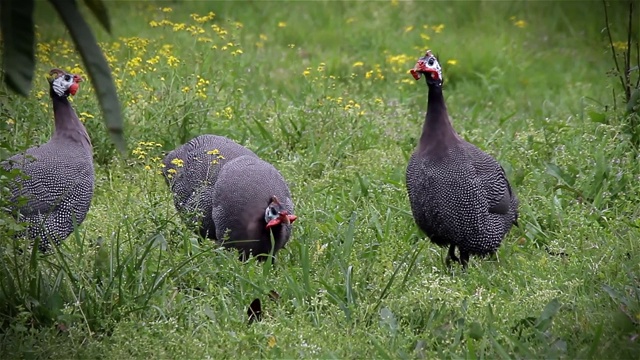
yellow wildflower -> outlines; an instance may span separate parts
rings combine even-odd
[[[413,30],[414,28],[414,26],[407,26],[406,28],[405,26],[404,33],[407,33]]]
[[[523,28],[527,26],[527,25],[526,21],[525,21],[521,19],[519,20],[514,22],[514,25],[520,28]]]
[[[361,61],[358,61],[354,63],[353,66],[354,67],[360,67],[364,65],[365,64]]]
[[[180,60],[175,57],[171,55],[170,54],[167,58],[167,64],[171,67],[176,67],[180,62]]]
[[[231,119],[233,118],[233,109],[231,107],[228,107],[224,108],[223,112],[226,118]]]
[[[161,11],[167,13],[172,12],[173,10],[173,9],[169,7],[168,7],[161,8]]]
[[[276,340],[275,336],[272,335],[268,337],[267,345],[270,349],[271,348],[275,347],[277,343]]]
[[[277,26],[280,28],[283,28],[287,26],[287,23],[282,21],[278,22]]]
[[[615,41],[617,42],[613,42],[613,47],[617,50],[621,51],[625,51],[628,49],[628,45],[627,42],[621,41]]]
[[[451,65],[455,65],[459,62],[458,61],[454,59],[451,59],[447,61],[447,64]]]
[[[173,164],[177,166],[178,167],[182,167],[184,166],[184,162],[183,160],[178,158],[174,158],[171,162]]]
[[[440,25],[432,26],[432,30],[436,33],[441,33],[445,26],[444,24],[438,24]]]

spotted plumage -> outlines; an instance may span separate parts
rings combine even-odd
[[[187,222],[196,224],[197,232],[203,237],[207,237],[216,240],[216,228],[211,216],[212,208],[213,190],[220,171],[224,164],[237,157],[243,156],[258,157],[252,151],[225,137],[207,134],[198,136],[167,154],[163,160],[164,167],[163,172],[166,181],[174,195],[174,204],[177,210]]]
[[[253,156],[240,156],[226,163],[220,172],[213,193],[213,210],[212,215],[215,225],[218,239],[224,240],[224,244],[241,250],[243,259],[251,255],[269,254],[272,249],[271,235],[273,235],[273,255],[283,248],[290,238],[292,228],[290,224],[298,218],[293,213],[294,207],[289,188],[280,172],[269,163]],[[260,259],[266,258],[262,255]]]
[[[68,96],[75,94],[82,79],[76,75],[66,73],[58,69],[53,69],[50,74],[50,95],[53,104],[55,124],[54,133],[48,142],[42,145],[27,149],[24,153],[13,156],[2,163],[5,170],[20,169],[24,176],[17,177],[9,186],[11,193],[11,203],[16,204],[10,210],[19,221],[26,223],[26,231],[18,236],[25,236],[32,240],[40,240],[39,247],[42,252],[52,251],[51,244],[58,245],[74,231],[75,227],[83,222],[89,210],[93,194],[94,176],[91,141],[84,126],[80,121],[68,100]]]
[[[448,258],[466,265],[470,254],[484,255],[495,252],[513,224],[517,224],[518,210],[518,199],[513,192],[503,169],[495,159],[478,148],[460,138],[453,128],[449,119],[442,91],[442,71],[436,58],[428,51],[425,57],[421,58],[412,71],[412,75],[417,79],[425,75],[429,90],[427,113],[419,143],[411,157],[406,172],[407,187],[413,215],[418,226],[437,245],[449,247]],[[456,246],[460,251],[460,259],[455,254]]]

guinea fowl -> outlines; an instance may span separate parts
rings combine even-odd
[[[243,260],[252,255],[257,255],[259,260],[265,260],[272,250],[274,255],[285,246],[291,235],[291,223],[296,220],[298,216],[293,215],[294,208],[289,188],[281,174],[273,165],[254,156],[242,156],[229,161],[221,170],[214,188],[213,197],[213,209],[212,216],[216,229],[217,239],[224,240],[223,245],[237,248],[241,251]],[[273,245],[271,240],[273,234]]]
[[[164,167],[163,172],[167,183],[173,193],[176,210],[189,222],[198,224],[197,233],[206,238],[217,240],[215,225],[211,216],[212,210],[213,189],[218,177],[220,170],[225,163],[239,156],[245,156],[258,157],[252,151],[223,136],[210,135],[206,134],[198,136],[167,154],[163,160]]]
[[[420,140],[409,161],[406,173],[407,188],[414,219],[421,230],[436,244],[443,247],[448,246],[447,264],[452,260],[459,262],[466,268],[470,254],[485,255],[496,251],[513,224],[517,225],[518,211],[518,199],[513,192],[503,169],[495,159],[478,148],[462,139],[453,128],[449,118],[442,90],[443,81],[441,67],[431,51],[427,51],[425,56],[420,58],[410,72],[417,81],[424,73],[429,90],[427,111]],[[455,254],[455,247],[459,247],[460,259]]]
[[[2,163],[5,170],[20,169],[25,176],[18,178],[9,185],[11,196],[11,203],[16,204],[11,210],[18,221],[26,223],[25,234],[18,234],[34,241],[39,239],[39,249],[43,252],[51,252],[51,242],[57,246],[73,232],[75,228],[83,222],[88,212],[93,195],[94,173],[91,141],[85,128],[78,118],[68,99],[68,95],[75,95],[82,80],[80,76],[67,73],[59,69],[51,69],[50,74],[50,95],[53,105],[55,123],[53,135],[48,142],[40,146],[27,149],[24,154],[14,155]]]

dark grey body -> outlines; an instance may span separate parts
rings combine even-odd
[[[57,97],[53,99],[56,125],[54,133],[50,141],[40,146],[28,149],[25,153],[16,155],[6,160],[2,165],[6,169],[21,169],[26,176],[9,185],[14,203],[21,197],[27,198],[26,204],[11,208],[18,220],[28,223],[26,234],[30,240],[40,239],[40,250],[44,252],[51,250],[50,243],[58,245],[74,231],[75,225],[80,225],[84,220],[89,210],[93,194],[94,173],[91,142],[85,129],[66,98]]]
[[[202,236],[217,240],[215,225],[211,216],[214,186],[221,170],[226,163],[240,156],[258,157],[252,151],[223,136],[209,135],[200,135],[167,154],[163,159],[165,179],[174,195],[174,204],[178,212],[184,216],[187,221],[199,224],[197,232]],[[183,166],[179,167],[171,162],[176,158],[183,160]],[[169,178],[168,169],[175,169],[176,173]],[[207,154],[214,149],[218,150],[220,154]]]
[[[264,216],[265,210],[269,204],[272,196],[276,196],[285,209],[291,214],[295,212],[289,189],[284,179],[278,170],[270,164],[254,156],[242,156],[229,161],[221,170],[214,188],[213,197],[213,218],[218,239],[225,239],[225,245],[235,247],[242,251],[244,259],[250,255],[267,254],[271,252],[272,246],[270,233],[273,233],[274,243],[274,254],[285,246],[291,234],[291,225],[277,225],[267,230]]]
[[[461,141],[445,150],[440,156],[434,156],[416,151],[411,157],[406,173],[407,185],[413,216],[420,229],[425,232],[434,243],[441,246],[458,246],[464,259],[464,253],[481,255],[491,253],[497,250],[506,234],[517,220],[518,199],[512,191],[502,167],[490,156],[471,144]]]

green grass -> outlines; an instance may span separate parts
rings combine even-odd
[[[17,255],[10,240],[3,236],[0,269],[0,355],[7,358],[470,358],[637,358],[640,347],[640,244],[640,160],[624,130],[619,97],[614,112],[612,90],[621,93],[615,80],[606,74],[613,67],[605,38],[600,4],[515,2],[220,2],[109,2],[114,32],[111,36],[94,27],[112,66],[124,112],[130,154],[122,161],[106,134],[90,82],[83,83],[73,103],[92,137],[96,167],[95,195],[86,221],[54,256]],[[455,128],[465,138],[495,156],[503,164],[521,201],[519,226],[509,233],[495,259],[472,259],[468,271],[444,266],[445,251],[428,242],[412,221],[404,180],[405,166],[420,134],[428,88],[405,73],[427,47],[439,54],[444,67],[446,101]],[[199,240],[176,216],[170,193],[158,172],[158,157],[202,132],[229,136],[274,164],[290,184],[299,217],[291,240],[273,269],[251,261],[242,265],[233,253]],[[82,68],[60,23],[52,22],[48,4],[38,2],[38,76],[31,98],[4,97],[0,126],[0,143],[8,155],[47,140],[53,125],[45,75],[51,67]],[[256,297],[262,298],[264,320],[247,327],[246,307]],[[205,15],[211,10],[216,16],[200,25],[189,14]],[[626,38],[623,22],[612,24],[618,41]],[[611,19],[623,19],[624,6],[613,5]],[[177,25],[152,27],[149,22],[165,19]],[[202,26],[203,34],[191,35],[190,25]],[[268,299],[270,289],[281,294],[276,302]]]

